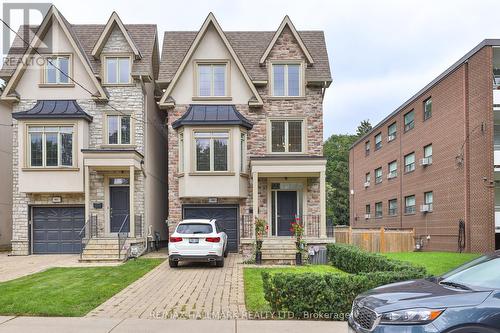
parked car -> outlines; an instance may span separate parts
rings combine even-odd
[[[227,239],[227,235],[224,230],[215,219],[188,219],[180,222],[176,227],[174,233],[170,236],[168,248],[169,250],[169,261],[170,267],[177,267],[179,261],[202,262],[208,262],[213,263],[218,267],[224,267],[224,258],[228,255]]]
[[[436,332],[455,333],[487,333],[500,332],[500,250],[492,254],[480,257],[440,277],[396,283],[379,287],[360,295],[354,300],[352,309],[349,319],[349,332],[365,333],[369,332],[380,333],[399,333],[404,332],[419,333]]]

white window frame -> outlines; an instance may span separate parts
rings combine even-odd
[[[194,158],[192,158],[193,163],[192,168],[193,172],[202,174],[207,173],[227,173],[231,172],[232,168],[231,161],[232,160],[231,155],[232,148],[231,131],[229,130],[218,130],[202,129],[192,131],[192,149]],[[196,134],[200,133],[208,133],[211,135],[203,138],[204,139],[210,139],[210,170],[205,170],[197,171],[197,162],[196,139],[197,139]],[[214,152],[214,139],[218,138],[217,134],[227,134],[227,159],[226,163],[227,167],[227,170],[214,170],[214,164],[215,159]]]
[[[415,152],[411,152],[413,153],[406,154],[404,157],[404,168],[405,173],[411,172],[415,171],[416,167],[416,157]],[[407,163],[407,157],[413,156],[413,162],[408,164]]]
[[[383,179],[383,172],[382,167],[381,167],[374,169],[375,180],[375,184],[377,184],[382,183]],[[377,171],[380,170],[380,176],[377,176]]]
[[[113,86],[128,85],[132,83],[132,56],[128,55],[114,54],[107,54],[102,57],[103,75],[103,81],[104,85]],[[126,82],[119,82],[120,76],[120,63],[117,59],[123,59],[126,58],[129,60],[129,80]],[[113,58],[117,58],[116,64],[117,82],[113,83],[108,81],[108,67],[107,60]]]
[[[267,127],[268,127],[267,131],[268,151],[269,154],[305,154],[306,140],[307,135],[306,130],[306,119],[302,118],[285,118],[287,119],[279,118],[269,118]],[[285,134],[284,132],[285,140],[285,152],[272,152],[272,122],[285,122]],[[288,122],[296,122],[301,121],[301,151],[297,152],[289,152],[289,129]]]
[[[193,100],[208,100],[212,99],[219,100],[231,100],[230,77],[230,73],[231,69],[229,60],[225,59],[221,60],[195,60],[193,69],[194,73],[194,88]],[[211,94],[208,96],[200,96],[200,83],[199,66],[211,66],[212,71],[211,84]],[[225,69],[224,95],[214,95],[214,83],[213,66],[219,66],[224,64]]]
[[[415,195],[409,195],[404,197],[405,203],[405,214],[415,214],[416,212],[416,199]],[[410,207],[408,204],[408,199],[411,199],[409,198],[413,198],[414,203]],[[412,208],[410,211],[409,208],[412,207]]]
[[[395,140],[397,136],[397,122],[394,122],[388,126],[388,140],[389,142]],[[391,128],[394,128],[394,130],[391,134]],[[392,139],[391,137],[392,135]]]
[[[388,202],[388,215],[391,216],[396,216],[398,213],[398,209],[397,198],[393,198],[395,199],[389,199]],[[392,208],[391,210],[391,203],[392,203],[394,202],[396,203],[395,208]],[[392,212],[390,211],[393,210]]]
[[[375,149],[376,151],[382,148],[382,132],[377,133],[374,138],[375,144]]]
[[[74,86],[74,82],[69,78],[73,76],[73,59],[72,54],[51,54],[53,55],[48,55],[44,57],[44,61],[42,73],[41,86]],[[60,79],[64,76],[59,69],[60,69],[59,62],[59,58],[68,58],[68,75],[67,82],[61,82]],[[49,61],[53,64],[56,69],[55,71],[56,75],[56,82],[47,82],[48,77],[47,73],[48,69]]]
[[[404,128],[404,132],[407,132],[411,130],[415,127],[415,110],[413,109],[403,115]],[[413,115],[413,119],[411,122],[407,123],[406,120],[406,116],[410,114],[411,112]],[[411,123],[411,127],[410,125]]]
[[[247,173],[247,165],[246,161],[247,155],[247,133],[241,131],[240,136],[240,172],[243,173]]]
[[[106,145],[115,146],[129,146],[133,145],[134,139],[134,135],[133,120],[132,115],[112,114],[107,114],[106,117],[105,129]],[[112,117],[118,117],[118,134],[117,143],[110,143],[109,140],[109,118]],[[121,122],[122,118],[124,118],[126,117],[130,118],[129,123],[129,143],[122,143]]]
[[[26,160],[24,164],[29,168],[38,169],[52,169],[57,168],[59,169],[74,168],[76,164],[76,159],[75,148],[77,144],[76,139],[77,138],[76,133],[75,124],[54,124],[50,125],[44,124],[28,124],[26,127],[26,141],[25,145],[26,153]],[[61,165],[61,154],[62,144],[61,133],[67,133],[65,132],[61,132],[61,128],[71,128],[72,140],[72,165]],[[31,133],[42,133],[42,166],[33,166],[31,163]],[[57,166],[47,166],[46,159],[46,133],[57,133]],[[46,131],[46,128],[58,128],[57,132],[55,131]],[[31,131],[30,128],[42,128],[42,131]]]
[[[423,106],[423,120],[425,121],[431,118],[432,116],[432,97],[430,97],[425,100],[424,99]],[[430,109],[428,113],[427,111],[427,106],[430,102]]]
[[[423,151],[424,149],[424,158],[427,158],[430,164],[431,162],[432,164],[433,154],[433,148],[432,144],[427,144],[429,145],[424,146]],[[429,155],[427,150],[429,147],[431,151],[430,155]]]
[[[393,178],[397,177],[397,160],[391,161],[393,162],[388,163],[388,175],[391,177],[389,178]],[[391,168],[392,166],[396,166],[392,169]]]
[[[185,146],[184,137],[184,133],[182,132],[181,131],[178,135],[178,143],[179,141],[178,148],[178,155],[179,159],[178,164],[178,171],[179,173],[183,173],[184,171],[184,152]]]
[[[304,96],[304,62],[284,61],[273,61],[271,63],[269,77],[271,78],[270,85],[270,90],[269,95],[273,98],[300,98]],[[289,95],[288,86],[288,65],[299,65],[299,94],[291,96]],[[284,78],[284,95],[275,95],[274,86],[274,65],[285,65]]]
[[[424,204],[429,206],[429,211],[432,211],[433,209],[433,191],[426,191],[428,192],[424,192]],[[431,198],[432,201],[430,203],[428,200],[428,194],[430,194]]]
[[[365,156],[367,156],[370,154],[371,146],[370,148],[371,144],[369,140],[367,141],[365,141]]]
[[[380,202],[376,202],[375,205],[375,218],[379,218],[383,217],[383,204],[380,200]],[[380,210],[377,210],[378,205],[380,208]]]
[[[366,183],[370,183],[371,181],[371,173],[369,172],[365,174],[365,181]]]

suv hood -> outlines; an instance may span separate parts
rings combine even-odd
[[[416,280],[391,284],[373,289],[359,296],[358,300],[362,300],[363,306],[367,307],[374,310],[378,313],[414,308],[443,308],[463,306],[475,306],[480,304],[490,295],[491,291],[468,291],[450,288],[438,284],[427,280]]]

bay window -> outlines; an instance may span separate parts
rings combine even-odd
[[[215,171],[215,172],[222,171],[228,171],[228,153],[229,133],[225,132],[195,132],[194,136],[195,142],[195,159],[196,171],[206,172]]]
[[[28,126],[28,140],[29,144],[27,165],[30,167],[73,167],[73,126]]]
[[[272,120],[270,125],[271,137],[271,153],[303,153],[303,120]]]
[[[272,95],[278,97],[296,97],[301,96],[301,64],[272,64],[272,76],[273,80],[272,89]]]
[[[131,117],[124,115],[111,115],[107,117],[107,144],[114,145],[124,145],[131,144]]]
[[[240,171],[241,173],[245,173],[246,171],[246,135],[245,133],[241,133],[240,140]]]
[[[179,160],[178,170],[180,173],[184,172],[184,135],[185,134],[181,133],[179,135],[179,148],[178,146]]]

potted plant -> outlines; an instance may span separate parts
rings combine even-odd
[[[302,224],[300,222],[300,218],[297,217],[295,222],[292,223],[291,228],[292,233],[295,238],[296,250],[296,265],[302,265],[302,253],[304,250],[306,244],[303,238],[304,234],[304,228]]]
[[[255,228],[256,244],[255,248],[256,252],[255,251],[256,255],[255,259],[257,265],[262,263],[262,254],[261,250],[262,248],[263,238],[268,229],[267,223],[264,219],[256,218],[255,221]]]

